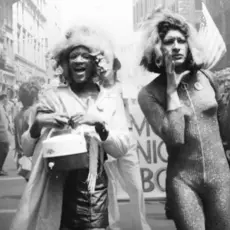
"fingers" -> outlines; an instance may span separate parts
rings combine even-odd
[[[68,123],[69,119],[66,117],[58,116],[54,118],[54,124],[55,128],[64,128]]]
[[[185,71],[178,76],[177,79],[177,84],[179,84],[184,77],[191,72],[188,70],[187,70]]]
[[[76,126],[80,124],[78,123],[83,119],[84,115],[83,113],[79,113],[71,117],[69,121],[69,125],[73,128],[74,128],[78,127]]]
[[[57,121],[54,122],[50,125],[48,127],[59,129],[63,129],[66,125],[62,123],[60,123]]]
[[[64,118],[69,119],[69,116],[66,114],[57,114],[58,116]]]
[[[175,64],[172,59],[172,56],[169,52],[165,51],[164,54],[165,52],[164,58],[165,56],[165,62],[166,70],[167,74],[172,75],[174,73],[175,69]]]
[[[171,57],[171,73],[174,73],[175,71],[175,63],[172,59]]]
[[[83,113],[78,113],[80,114],[77,114],[71,117],[70,120],[75,123],[82,119],[84,115]]]
[[[190,72],[191,71],[188,70],[184,71],[181,75],[182,78],[186,75],[190,73]]]
[[[53,118],[59,123],[64,124],[68,124],[69,119],[66,117],[56,116],[58,117]]]
[[[80,122],[83,118],[83,116],[78,116],[80,117],[75,117],[70,120],[75,124]]]
[[[76,117],[83,116],[85,114],[83,113],[76,113],[75,115],[71,116],[70,120],[71,119],[72,119]]]

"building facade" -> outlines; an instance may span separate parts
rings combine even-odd
[[[177,0],[133,0],[133,24],[134,30],[137,30],[140,24],[152,10],[160,6],[161,6],[172,9],[173,11],[177,11],[177,9],[176,9],[178,6]]]
[[[47,20],[46,29],[46,35],[48,43],[48,52],[46,56],[46,60],[47,76],[48,82],[50,82],[52,78],[53,78],[55,74],[52,67],[53,65],[53,63],[51,59],[50,58],[49,51],[59,40],[62,33],[62,21],[59,4],[58,1],[48,1],[50,0],[47,1],[46,10],[46,16]]]
[[[45,11],[47,0],[20,0],[13,5],[14,39],[15,60],[16,76],[18,82],[24,81],[34,76],[46,78],[46,60],[45,55],[47,51],[48,45],[46,34],[46,24],[47,20],[46,18]]]
[[[146,17],[152,10],[160,6],[171,9],[172,11],[180,14],[187,18],[190,21],[196,25],[199,23],[201,15],[201,0],[133,0],[133,14],[134,30],[138,29],[138,26]]]
[[[5,93],[7,90],[7,88],[12,88],[16,82],[16,78],[14,64],[14,48],[13,27],[13,4],[18,1],[16,0],[1,0],[0,3],[0,92]]]

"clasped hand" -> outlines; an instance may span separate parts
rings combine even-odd
[[[85,124],[90,126],[94,126],[97,123],[101,123],[103,122],[101,118],[98,115],[90,113],[78,113],[73,116],[69,118],[66,114],[54,113],[49,113],[45,114],[38,114],[36,121],[39,125],[40,128],[46,127],[47,128],[57,128],[62,129],[69,125],[70,126],[73,128],[75,128],[79,125]]]
[[[70,118],[69,123],[71,126],[75,128],[76,126],[84,124],[87,125],[91,126],[95,126],[97,122],[98,123],[103,123],[102,119],[97,115],[96,114],[88,113],[78,113],[76,114]]]

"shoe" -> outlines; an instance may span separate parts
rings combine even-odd
[[[0,172],[0,176],[7,176],[8,174],[6,171],[2,170]]]
[[[168,206],[168,203],[166,203],[165,206],[165,215],[168,220],[172,220],[173,219],[172,212]]]
[[[172,220],[173,218],[171,211],[168,209],[165,210],[165,215],[168,220]]]

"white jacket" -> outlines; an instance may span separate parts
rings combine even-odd
[[[42,155],[42,141],[45,140],[49,130],[45,128],[39,140],[32,139],[28,130],[22,137],[22,145],[25,156],[33,156],[38,159],[36,161],[28,183],[21,199],[18,210],[11,226],[10,230],[55,230],[59,229],[62,206],[62,191],[65,175],[61,174],[48,173],[45,169],[45,164]],[[118,158],[124,156],[133,144],[133,140],[129,132],[122,98],[116,94],[113,88],[108,89],[102,88],[94,105],[89,108],[92,112],[99,113],[104,119],[108,126],[109,131],[109,135],[106,141],[102,142],[105,151],[113,157]],[[71,116],[77,113],[75,112],[83,112],[86,110],[86,106],[79,97],[74,94],[69,87],[60,87],[53,90],[48,90],[41,101],[38,110],[51,110],[54,112],[66,113]]]

